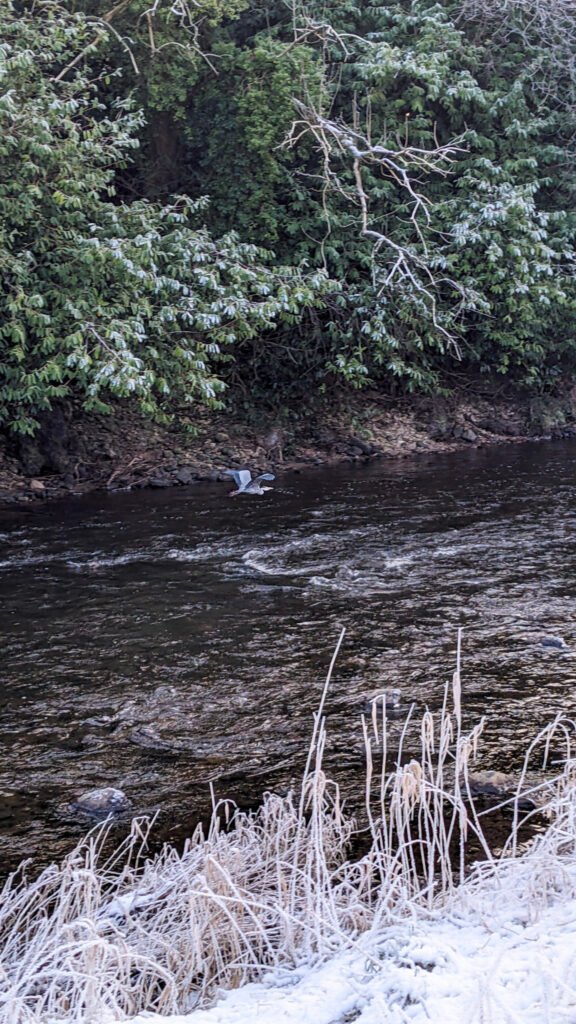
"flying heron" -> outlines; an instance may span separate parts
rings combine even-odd
[[[232,476],[237,486],[236,490],[230,492],[231,495],[246,494],[256,494],[261,495],[273,488],[262,485],[261,481],[274,480],[275,476],[269,473],[262,474],[252,479],[252,473],[248,470],[225,470],[226,475]]]

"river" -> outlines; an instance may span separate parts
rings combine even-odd
[[[361,714],[371,694],[398,689],[400,715],[411,706],[437,708],[454,666],[457,629],[463,627],[463,684],[467,720],[487,719],[482,765],[508,771],[518,767],[528,740],[558,711],[576,713],[576,663],[572,653],[541,647],[543,637],[561,635],[576,652],[576,444],[533,443],[279,475],[274,490],[263,496],[228,497],[229,483],[91,497],[0,514],[0,590],[3,642],[0,730],[0,851],[4,872],[28,856],[40,865],[68,850],[89,824],[70,806],[81,792],[110,784],[126,791],[137,814],[159,814],[160,837],[178,842],[210,808],[210,782],[217,797],[233,797],[243,806],[255,805],[265,788],[285,789],[298,779],[329,660],[342,627],[347,631],[328,697],[327,768],[341,780],[351,802],[362,792],[364,767]]]

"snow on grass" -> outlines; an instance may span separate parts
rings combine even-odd
[[[262,980],[222,994],[212,1007],[166,1018],[148,1014],[132,1019],[132,1024],[288,1024],[478,1024],[573,1024],[576,1020],[576,857],[572,849],[561,851],[558,846],[574,847],[564,829],[575,805],[571,796],[569,807],[564,793],[561,817],[521,857],[507,859],[494,866],[479,865],[475,876],[462,885],[448,903],[430,914],[426,912],[370,930],[325,962],[269,972]]]
[[[494,929],[480,919],[422,922],[412,928],[398,926],[388,936],[372,937],[365,954],[359,950],[342,954],[316,967],[295,969],[289,978],[280,973],[226,994],[212,1008],[170,1017],[138,1016],[131,1024],[266,1024],[336,1024],[354,1021],[358,1024],[509,1024],[565,1024],[576,1021],[576,969],[575,965],[576,901],[572,900],[549,908],[535,925],[504,921]]]
[[[106,826],[98,828],[64,860],[30,881],[22,873],[8,879],[0,897],[0,1024],[110,1024],[122,1021],[171,1021],[175,1024],[323,1024],[432,1022],[438,1024],[576,1024],[576,763],[570,759],[574,724],[558,718],[531,743],[510,808],[510,833],[499,856],[490,850],[470,793],[469,767],[481,738],[481,724],[467,733],[462,728],[459,666],[440,713],[407,718],[399,747],[390,758],[385,700],[375,702],[372,718],[364,722],[366,750],[365,816],[368,826],[366,854],[351,860],[349,842],[355,825],[344,816],[337,789],[324,776],[322,760],[326,737],[323,714],[334,658],[320,702],[300,793],[283,797],[266,793],[257,813],[241,813],[227,804],[217,806],[207,832],[198,827],[181,853],[167,846],[155,858],[145,858],[147,825],[135,820],[131,836],[111,855],[106,855]],[[526,772],[540,743],[546,759],[552,746],[564,769],[540,791],[538,810],[525,810]],[[535,814],[548,819],[521,857],[517,851],[522,828]],[[469,841],[484,852],[484,859],[469,870]],[[403,748],[406,737],[417,754],[408,759]]]

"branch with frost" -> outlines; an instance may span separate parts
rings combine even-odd
[[[136,24],[138,28],[145,24],[145,36],[150,54],[154,56],[167,47],[174,47],[182,51],[189,52],[205,61],[216,72],[214,65],[209,56],[203,49],[200,42],[200,28],[204,18],[195,2],[189,3],[185,0],[153,0],[150,6],[137,18]],[[122,0],[98,17],[91,17],[86,20],[96,29],[94,38],[52,79],[57,82],[65,78],[69,72],[87,56],[96,51],[102,42],[110,36],[114,37],[128,56],[135,75],[140,75],[140,69],[135,56],[133,40],[116,29],[112,23],[127,12],[130,6],[131,0]],[[184,41],[180,41],[176,38],[159,43],[157,39],[155,20],[158,16],[173,20],[181,31]]]
[[[451,344],[455,345],[455,337],[439,323],[435,293],[441,285],[447,285],[464,298],[463,288],[456,281],[437,274],[429,255],[421,224],[429,226],[431,202],[421,188],[421,177],[434,174],[447,177],[458,155],[465,151],[458,138],[447,144],[438,143],[430,149],[405,144],[393,147],[372,142],[368,134],[364,135],[357,128],[326,118],[313,108],[297,100],[293,100],[300,117],[293,122],[286,145],[293,146],[305,135],[312,135],[323,158],[323,176],[325,193],[336,192],[359,209],[360,234],[373,242],[373,284],[382,290],[391,286],[397,278],[412,286],[428,303],[433,325]],[[413,227],[418,247],[402,244],[376,226],[370,210],[370,199],[365,184],[365,168],[375,169],[398,187],[411,207],[409,219]],[[343,158],[348,161],[353,177],[353,187],[343,182],[334,168],[334,160]],[[383,281],[379,272],[378,257],[385,250],[389,250],[388,267]]]
[[[372,48],[373,43],[364,36],[340,30],[329,22],[317,19],[308,12],[304,6],[300,6],[295,2],[292,9],[293,41],[288,45],[287,50],[299,45],[318,44],[323,48],[330,44],[335,45],[341,52],[344,59],[350,58],[352,52],[351,45],[360,43],[363,48]]]
[[[524,59],[524,74],[531,79],[534,90],[555,107],[564,110],[574,118],[576,111],[576,8],[573,0],[461,0],[459,20],[477,23],[488,33],[496,46],[520,40]]]

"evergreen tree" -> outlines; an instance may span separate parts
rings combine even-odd
[[[37,410],[72,393],[94,408],[104,408],[113,394],[135,397],[143,410],[157,416],[182,398],[216,403],[224,384],[285,406],[294,395],[371,382],[392,391],[449,388],[452,373],[503,375],[533,387],[548,387],[575,365],[574,292],[574,106],[573,29],[566,0],[452,0],[368,5],[359,0],[293,0],[194,0],[125,0],[107,5],[100,0],[10,0],[0,12],[2,46],[0,100],[0,255],[6,283],[0,303],[0,416],[19,430],[33,429]]]
[[[95,78],[86,64],[95,45],[94,24],[83,14],[70,14],[54,3],[35,3],[32,12],[9,3],[0,10],[0,256],[3,284],[0,296],[0,423],[20,432],[34,432],[38,414],[68,396],[79,397],[87,408],[105,411],[112,395],[135,399],[142,412],[165,416],[179,401],[215,404],[224,384],[216,374],[218,364],[239,339],[251,338],[316,301],[326,286],[323,274],[303,275],[298,268],[271,267],[264,252],[239,241],[233,232],[216,239],[198,223],[206,203],[181,197],[162,207],[144,200],[128,203],[115,200],[115,174],[128,163],[137,144],[143,116],[124,98],[103,102],[111,87],[104,72]]]

